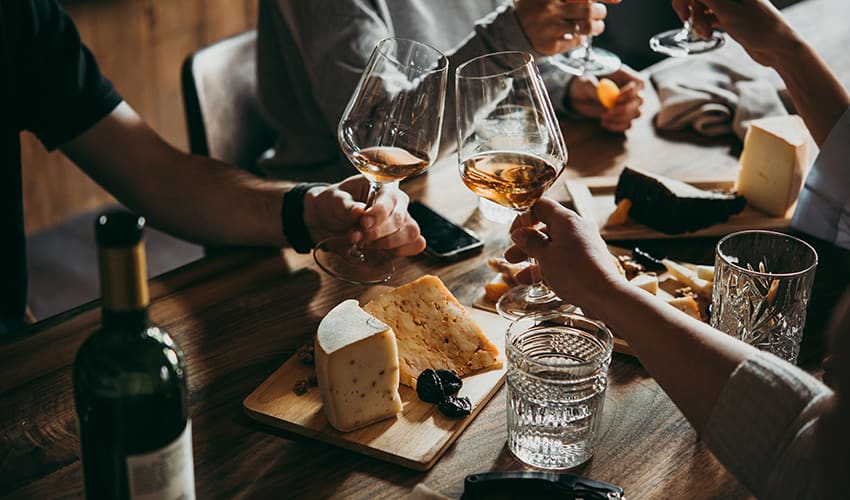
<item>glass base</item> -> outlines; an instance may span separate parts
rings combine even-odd
[[[557,311],[570,312],[574,311],[576,307],[566,303],[550,290],[544,287],[544,292],[540,294],[538,286],[516,286],[508,291],[499,299],[496,305],[497,312],[504,318],[512,321],[534,312],[553,312]]]
[[[660,33],[650,39],[650,48],[656,52],[676,57],[702,53],[714,50],[721,47],[725,44],[725,38],[723,34],[719,32],[714,32],[711,38],[702,38],[685,28]]]
[[[313,257],[318,266],[333,277],[352,284],[363,285],[373,285],[385,283],[390,280],[395,269],[392,255],[382,250],[368,247],[353,247],[346,238],[338,237],[322,241],[314,248]]]
[[[606,50],[594,47],[578,47],[568,53],[552,58],[552,63],[556,66],[567,72],[577,75],[605,75],[613,73],[620,69],[622,62],[618,56]],[[587,57],[587,50],[590,50],[590,58]]]

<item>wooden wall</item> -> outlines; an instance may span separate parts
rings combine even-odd
[[[188,150],[180,87],[180,67],[186,55],[215,41],[256,27],[257,0],[78,0],[63,3],[76,23],[83,39],[96,56],[102,70],[112,81],[125,100],[156,130],[175,146]],[[24,210],[28,234],[47,228],[73,215],[113,201],[109,195],[88,178],[59,152],[47,153],[39,141],[29,134],[23,134],[22,143]]]

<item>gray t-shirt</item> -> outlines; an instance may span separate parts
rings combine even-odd
[[[434,46],[449,57],[451,80],[457,66],[479,55],[506,50],[534,52],[519,23],[510,1],[501,0],[261,0],[258,39],[258,81],[261,105],[266,116],[280,134],[274,150],[261,161],[260,167],[270,176],[287,177],[288,168],[324,164],[342,164],[336,137],[337,124],[376,43],[389,36],[412,39]],[[441,156],[454,151],[456,140],[453,84],[449,84],[447,94],[440,152]],[[555,107],[561,106],[570,76],[549,65],[541,64],[541,69]],[[346,172],[353,173],[353,167],[343,167],[335,173]]]

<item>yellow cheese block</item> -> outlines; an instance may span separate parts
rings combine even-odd
[[[436,276],[427,275],[408,284],[401,286],[374,299],[363,307],[366,311],[390,326],[395,334],[398,344],[400,371],[400,383],[415,388],[416,379],[425,368],[454,370],[458,375],[463,376],[482,369],[500,366],[499,350],[486,336],[463,307]]]
[[[699,277],[698,272],[674,261],[667,259],[663,259],[662,263],[671,275],[678,281],[690,287],[699,296],[710,300],[712,296],[713,286],[713,282]]]
[[[330,311],[319,324],[315,341],[315,368],[324,410],[330,424],[339,431],[348,432],[380,420],[396,416],[402,409],[402,403],[398,392],[399,372],[397,343],[392,331],[388,326],[364,311],[355,300],[346,300]]]
[[[801,118],[797,114],[759,119],[751,122],[746,135],[740,161],[740,168],[735,188],[737,192],[745,197],[749,205],[777,217],[783,217],[789,208],[797,200],[808,166],[808,132]]]

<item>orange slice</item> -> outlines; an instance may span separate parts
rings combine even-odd
[[[602,105],[607,109],[612,108],[616,103],[620,95],[620,90],[616,83],[610,79],[602,78],[599,82],[597,89],[597,96]]]

